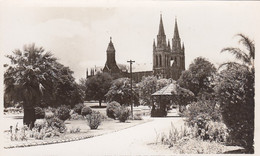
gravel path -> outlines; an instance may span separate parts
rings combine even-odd
[[[156,141],[156,133],[166,132],[167,133],[171,125],[171,121],[177,128],[183,125],[183,119],[178,117],[168,117],[166,118],[153,118],[153,121],[130,128],[116,132],[84,140],[71,142],[31,147],[22,148],[8,149],[3,150],[3,155],[8,156],[17,156],[15,155],[24,156],[56,156],[60,155],[64,156],[85,155],[166,155],[173,154],[172,151],[168,150],[155,149],[148,145]]]

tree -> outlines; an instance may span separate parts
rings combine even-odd
[[[64,105],[71,106],[71,109],[75,105],[79,103],[82,103],[84,99],[84,92],[80,87],[75,81],[75,79],[72,75],[73,73],[74,72],[70,70],[69,67],[66,67],[59,63],[56,63],[56,68],[59,70],[55,72],[58,77],[55,82],[55,88],[54,92],[55,98],[55,103],[52,105],[59,106]]]
[[[132,96],[131,92],[131,88],[130,79],[128,78],[120,78],[113,81],[111,86],[109,90],[106,95],[107,101],[110,102],[115,101],[121,104],[122,105],[131,105],[131,96]],[[138,100],[138,96],[137,92],[133,89],[133,101],[135,105],[137,105],[139,104]],[[133,88],[135,88],[135,84],[133,84]]]
[[[255,103],[254,99],[255,93],[255,71],[254,67],[255,51],[255,46],[253,41],[244,35],[238,34],[241,39],[238,41],[245,47],[243,51],[241,48],[236,48],[228,47],[230,48],[225,48],[220,52],[229,52],[235,55],[239,62],[231,62],[223,63],[219,68],[226,67],[220,73],[217,80],[216,91],[216,95],[222,111],[223,120],[227,126],[231,131],[231,136],[234,141],[240,145],[246,148],[248,153],[254,153],[254,115]]]
[[[97,74],[87,79],[86,84],[86,90],[85,94],[86,96],[86,100],[97,100],[99,101],[99,105],[101,108],[101,104],[102,100],[105,100],[105,94],[109,91],[110,85],[111,87],[112,77],[107,73],[97,73]]]
[[[181,87],[177,84],[176,83],[176,88],[173,92],[172,90],[173,99],[172,97],[173,101],[176,101],[179,106],[179,111],[181,112],[185,111],[182,109],[186,109],[186,105],[188,105],[188,104],[193,102],[195,98],[193,92],[192,92],[189,90]],[[183,106],[185,107],[182,107]]]
[[[138,89],[140,96],[141,102],[144,106],[145,105],[151,106],[152,104],[152,99],[151,95],[155,92],[161,89],[170,83],[170,80],[168,79],[158,79],[154,76],[150,76],[146,77],[143,77],[141,82],[138,83]]]
[[[157,78],[154,76],[149,76],[147,77],[143,77],[141,82],[138,83],[138,88],[140,95],[141,104],[151,106],[152,104],[152,99],[151,95],[156,91],[157,82]]]
[[[197,57],[190,65],[188,70],[184,71],[178,81],[178,82],[180,86],[189,90],[193,92],[196,97],[198,97],[198,95],[201,95],[207,93],[211,93],[213,92],[213,88],[212,84],[214,77],[216,73],[216,69],[215,66],[204,58],[200,57]]]
[[[46,53],[42,47],[38,48],[33,44],[29,45],[25,45],[22,52],[20,49],[13,51],[13,55],[6,55],[11,61],[11,65],[5,65],[7,69],[4,75],[5,93],[11,99],[17,102],[22,102],[24,109],[24,116],[23,120],[24,124],[33,126],[35,121],[35,112],[34,107],[40,104],[40,102],[43,92],[48,92],[48,90],[53,83],[52,79],[49,77],[55,77],[54,68],[54,63],[56,62],[56,58],[49,52]]]

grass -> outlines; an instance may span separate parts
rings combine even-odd
[[[111,118],[106,118],[101,124],[98,128],[97,130],[90,130],[86,120],[67,120],[66,119],[65,124],[67,128],[67,132],[63,134],[60,136],[50,138],[46,138],[43,140],[37,140],[32,138],[28,138],[28,140],[24,141],[11,141],[10,139],[10,135],[8,135],[8,131],[4,133],[4,139],[5,147],[16,146],[17,146],[21,145],[25,143],[28,144],[32,143],[33,144],[38,144],[44,142],[50,143],[54,142],[58,142],[62,140],[66,140],[76,138],[87,138],[95,136],[97,136],[109,133],[121,130],[140,124],[144,123],[149,121],[149,119],[143,120],[127,120],[126,123],[122,123],[117,120],[109,119]],[[85,103],[85,105],[94,107],[92,110],[99,111],[101,114],[106,115],[106,110],[105,108],[101,108],[95,107],[99,103]],[[73,131],[78,128],[79,130],[80,128],[80,132],[74,133],[70,133],[70,131]],[[15,121],[19,121],[20,123],[22,119],[19,118],[19,120],[15,119],[14,120],[15,116],[11,119],[13,120],[12,124]],[[22,126],[21,124],[18,125]],[[104,105],[106,104],[101,104]],[[14,126],[16,125],[11,125]]]

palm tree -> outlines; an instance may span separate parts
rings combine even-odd
[[[240,37],[239,43],[240,43],[244,46],[246,51],[245,51],[240,48],[228,47],[221,50],[221,52],[228,52],[232,54],[236,57],[236,59],[240,60],[243,63],[231,62],[224,63],[218,68],[220,68],[225,65],[232,66],[240,66],[244,67],[248,69],[252,72],[254,71],[254,67],[255,53],[255,45],[254,41],[250,39],[246,36],[242,34],[235,35]]]
[[[29,45],[25,45],[22,52],[20,49],[13,51],[13,55],[5,56],[11,60],[11,65],[5,65],[7,69],[4,75],[5,92],[6,96],[15,101],[16,102],[22,102],[24,109],[24,118],[23,120],[24,124],[33,126],[35,121],[35,114],[34,107],[39,104],[42,94],[43,96],[43,91],[47,93],[49,88],[51,88],[52,84],[51,77],[55,77],[55,73],[54,64],[56,60],[50,52],[45,53],[44,49],[42,47],[38,48],[33,44]]]
[[[255,46],[254,41],[250,39],[246,36],[242,34],[237,34],[240,38],[239,42],[245,47],[243,49],[230,47],[222,49],[221,53],[222,52],[228,52],[234,55],[240,62],[228,62],[221,65],[220,67],[225,66],[228,68],[220,72],[219,77],[219,82],[216,86],[216,91],[219,103],[222,110],[222,116],[226,124],[230,129],[230,135],[233,140],[241,145],[245,147],[247,153],[254,153],[254,124],[255,100],[254,102],[255,94],[255,71],[254,67],[255,55]]]

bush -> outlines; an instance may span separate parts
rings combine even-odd
[[[215,102],[216,101],[206,100],[199,100],[201,101],[194,102],[190,104],[188,108],[183,114],[187,117],[186,122],[191,126],[195,126],[196,123],[198,126],[205,127],[206,123],[211,120],[214,121],[220,121],[221,119],[221,113]]]
[[[86,106],[85,105],[82,109],[81,114],[82,116],[86,116],[92,113],[92,109],[90,107]]]
[[[63,105],[63,106],[58,107],[55,113],[55,116],[64,121],[68,119],[70,116],[70,109],[66,106]]]
[[[216,86],[216,96],[220,105],[222,111],[223,121],[231,131],[230,132],[231,137],[235,145],[243,146],[250,152],[248,153],[253,153],[254,149],[254,137],[255,105],[255,76],[254,71],[251,72],[244,68],[239,66],[240,67],[231,66],[225,70],[221,71],[219,81]]]
[[[116,119],[116,113],[117,115],[121,106],[118,102],[114,101],[112,102],[107,105],[106,112],[108,117],[114,119]]]
[[[117,114],[117,118],[118,118],[120,122],[125,122],[128,118],[130,115],[130,111],[127,107],[123,106],[121,106]]]
[[[66,132],[67,129],[64,123],[65,122],[56,117],[53,118],[51,118],[46,120],[47,122],[48,127],[50,127],[54,129],[57,129],[58,131],[58,132],[62,133]]]
[[[101,116],[100,112],[94,111],[92,111],[92,113],[86,116],[87,122],[91,130],[92,129],[97,129],[98,127],[101,123],[102,119],[102,114]]]
[[[45,111],[40,107],[35,107],[35,115],[36,119],[43,119],[45,116]]]
[[[78,113],[80,116],[83,106],[84,108],[84,104],[80,103],[80,104],[75,105],[74,110],[74,112]]]
[[[76,113],[73,113],[70,118],[70,120],[83,120],[85,118],[83,116]]]

